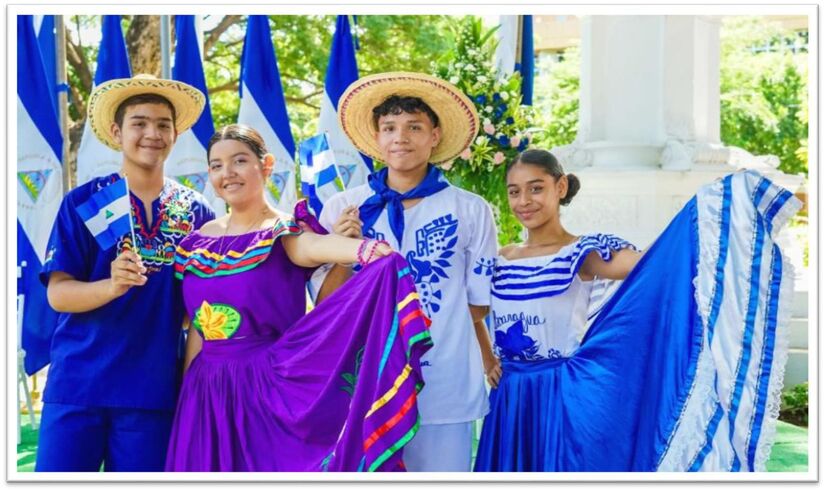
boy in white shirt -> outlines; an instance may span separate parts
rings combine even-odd
[[[386,240],[408,260],[424,308],[431,321],[432,348],[421,360],[425,385],[418,398],[422,426],[404,450],[404,462],[409,471],[471,471],[472,423],[488,411],[484,374],[499,370],[483,320],[489,309],[492,268],[497,249],[496,231],[490,207],[481,197],[451,185],[434,165],[454,158],[471,144],[478,131],[478,117],[472,102],[454,86],[438,78],[416,73],[392,72],[363,77],[351,85],[340,99],[338,113],[343,130],[361,152],[387,165],[369,176],[369,183],[338,194],[325,203],[319,222],[337,234]],[[349,266],[336,265],[317,272],[313,279],[315,287],[327,278],[318,295],[320,300],[352,274]]]

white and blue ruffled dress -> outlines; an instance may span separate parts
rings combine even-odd
[[[503,374],[499,386],[490,393],[490,411],[484,422],[474,469],[481,471],[764,471],[774,436],[788,346],[787,333],[793,272],[774,240],[778,230],[800,207],[796,197],[755,172],[745,170],[703,187],[675,218],[623,282],[582,281],[577,273],[587,254],[595,250],[607,261],[616,250],[632,246],[614,235],[586,235],[551,256],[510,260],[499,257],[493,280],[492,322],[495,350],[502,360]]]

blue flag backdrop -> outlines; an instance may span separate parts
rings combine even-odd
[[[105,15],[102,20],[102,37],[99,49],[94,79],[95,87],[111,79],[131,77],[131,70],[125,43],[120,23],[120,16],[114,15]],[[118,171],[122,164],[122,154],[106,146],[98,140],[92,131],[88,119],[84,128],[77,156],[77,185],[82,184],[97,176],[107,175]]]
[[[218,216],[225,215],[226,205],[216,194],[208,179],[207,158],[206,149],[209,140],[214,132],[214,126],[203,67],[199,19],[192,15],[176,15],[175,20],[175,33],[176,37],[174,63],[172,70],[172,78],[189,84],[200,90],[206,97],[206,103],[203,111],[194,126],[189,130],[179,135],[175,144],[166,161],[164,169],[166,174],[181,183],[203,194],[209,201]]]
[[[522,105],[532,105],[534,76],[534,57],[533,34],[532,15],[524,15],[522,20],[521,37],[521,59],[518,68],[522,76]]]
[[[336,22],[336,26],[331,45],[330,55],[326,73],[324,96],[322,100],[318,128],[318,134],[326,134],[327,141],[334,158],[334,163],[345,188],[349,189],[366,183],[368,174],[373,171],[373,164],[371,159],[359,153],[340,127],[337,118],[337,107],[341,96],[348,86],[359,78],[352,35],[347,15],[338,15]]]
[[[35,29],[46,75],[46,82],[52,95],[52,104],[57,112],[58,106],[57,90],[56,51],[55,26],[54,15],[34,16]],[[55,117],[59,118],[58,113]]]
[[[62,198],[62,138],[54,105],[53,88],[49,83],[34,26],[33,17],[28,15],[18,15],[17,20],[17,66],[27,68],[17,70],[17,212],[18,299],[23,298],[21,345],[26,352],[25,369],[30,375],[48,364],[51,336],[56,325],[58,314],[48,306],[46,290],[37,278],[45,258],[49,234]]]
[[[523,15],[519,23],[519,15],[501,15],[497,35],[499,43],[495,53],[495,64],[500,76],[508,76],[517,70],[521,74],[522,78],[521,92],[523,105],[532,105],[534,76],[533,20],[531,15]],[[518,53],[519,44],[521,46],[520,57]]]
[[[268,151],[275,157],[275,163],[267,185],[267,199],[280,210],[291,213],[297,200],[295,153],[295,144],[290,128],[286,104],[267,16],[259,15],[251,15],[248,20],[241,61],[240,80],[240,106],[238,122],[253,127],[262,135]]]

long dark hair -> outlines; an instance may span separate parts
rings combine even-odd
[[[560,177],[565,175],[563,168],[554,155],[548,151],[540,149],[530,149],[522,152],[517,159],[511,162],[507,165],[505,175],[509,174],[510,170],[517,164],[521,164],[532,165],[540,168],[550,175],[554,177],[557,182]],[[580,182],[577,176],[570,174],[566,174],[568,181],[568,189],[566,195],[559,200],[561,205],[568,205],[580,189]]]

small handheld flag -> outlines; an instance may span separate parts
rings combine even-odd
[[[349,85],[359,79],[353,40],[347,15],[338,15],[336,26],[331,46],[318,124],[318,133],[325,133],[327,142],[334,155],[334,159],[345,188],[349,189],[367,183],[367,177],[373,170],[372,160],[358,151],[346,135],[338,123],[337,108],[341,96]]]
[[[85,202],[77,207],[77,212],[90,232],[95,238],[102,250],[106,250],[114,246],[122,235],[131,232],[133,245],[135,243],[131,217],[131,209],[127,182],[125,178],[118,180],[95,193]]]
[[[336,193],[344,190],[345,186],[335,162],[335,156],[331,148],[326,133],[321,133],[301,142],[299,150],[302,193],[309,198],[309,202],[316,214],[320,215],[324,203]]]

